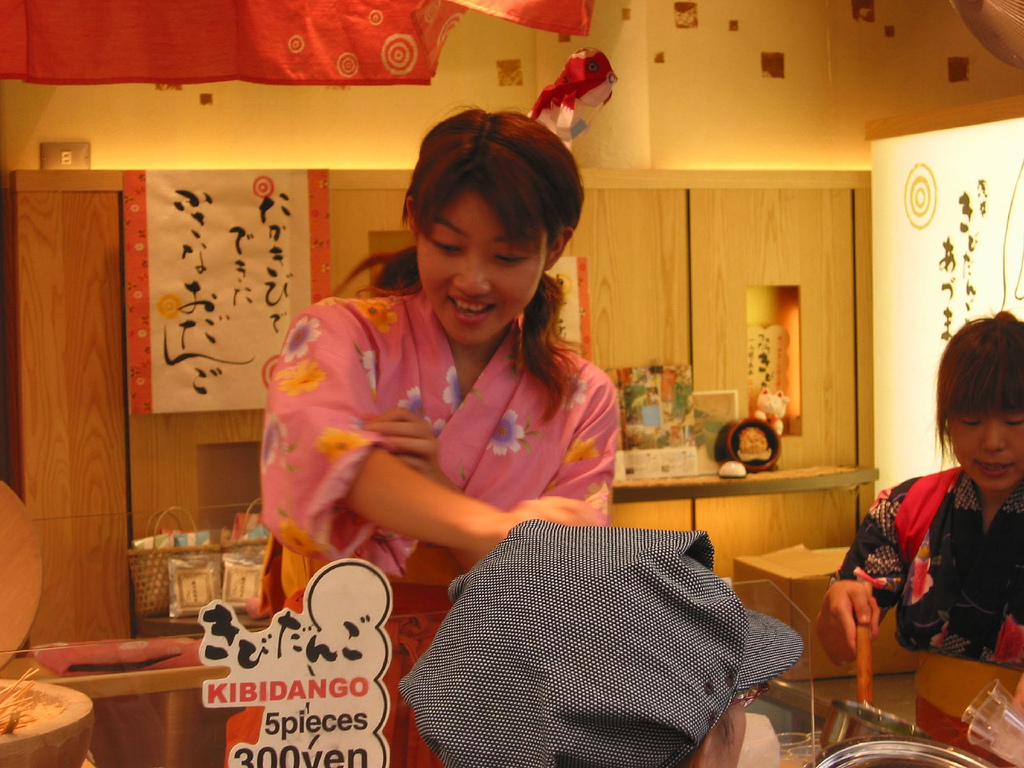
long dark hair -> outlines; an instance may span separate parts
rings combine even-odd
[[[951,452],[949,420],[953,416],[980,415],[1024,411],[1024,324],[1010,312],[1002,311],[994,316],[969,321],[949,340],[940,360],[937,381],[936,427],[943,453],[947,457]]]
[[[535,242],[545,232],[549,248],[566,229],[577,227],[585,194],[574,158],[552,131],[521,113],[507,111],[491,113],[472,108],[440,122],[424,138],[406,197],[412,203],[403,208],[403,222],[413,224],[418,231],[429,232],[446,206],[464,191],[476,192],[495,212],[511,239]],[[557,281],[545,272],[535,294],[523,312],[521,332],[516,352],[518,365],[541,382],[549,397],[544,417],[550,419],[572,394],[576,370],[569,344],[558,334],[558,314],[563,302],[563,292]],[[359,273],[369,270],[375,293],[410,294],[420,289],[415,246],[388,254],[374,254],[356,266],[343,285]]]

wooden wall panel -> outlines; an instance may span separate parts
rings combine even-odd
[[[370,254],[372,232],[397,232],[405,229],[401,219],[405,195],[405,187],[390,189],[333,189],[331,195],[332,280],[335,287],[339,285],[356,265]],[[352,297],[358,289],[367,283],[366,279],[359,279],[339,294]]]
[[[715,572],[723,576],[732,576],[734,557],[766,553],[801,543],[810,548],[849,546],[852,539],[853,508],[856,500],[856,488],[805,493],[695,500],[695,529],[707,531],[715,547]]]
[[[150,516],[170,506],[183,506],[193,514],[198,528],[217,528],[231,521],[224,515],[245,509],[221,511],[206,508],[199,489],[200,447],[205,444],[259,443],[262,436],[262,409],[217,412],[133,415],[129,417],[129,431],[132,519],[133,539],[151,534],[149,528]],[[235,499],[243,505],[252,500],[252,491],[235,494]],[[224,482],[230,484],[233,478],[225,477]]]
[[[690,362],[689,285],[687,239],[686,191],[681,189],[596,188],[587,190],[582,219],[567,253],[588,259],[590,278],[591,330],[594,362],[603,368],[663,364],[684,364]]]
[[[692,190],[691,195],[691,266],[695,389],[738,389],[742,405],[746,391],[746,290],[747,286],[799,285],[800,294],[802,413],[801,434],[783,436],[779,468],[857,464],[857,326],[855,320],[853,204],[851,190],[798,190],[794,189],[726,190]],[[855,494],[835,492],[756,497],[742,501],[711,499],[696,502],[695,527],[714,531],[712,538],[724,556],[718,560],[724,575],[730,573],[732,556],[762,553],[801,542],[809,546],[842,546],[851,542],[856,525],[858,501]]]
[[[687,248],[686,190],[673,189],[588,188],[582,219],[566,254],[588,258],[594,362],[603,367],[689,362],[689,294]],[[405,189],[357,188],[360,175],[353,173],[345,188],[332,190],[332,269],[336,285],[369,252],[372,233],[403,231],[401,215]],[[363,280],[348,287],[342,294],[351,296]],[[372,177],[364,174],[366,181],[372,183]]]
[[[20,434],[20,428],[16,393],[13,382],[18,365],[13,353],[16,347],[15,323],[8,319],[13,318],[14,302],[7,299],[14,294],[16,250],[13,221],[13,191],[0,182],[0,193],[2,204],[0,211],[1,238],[0,243],[0,480],[14,487],[16,477],[20,477],[20,470],[12,443],[14,435]]]
[[[18,400],[20,409],[20,493],[37,525],[43,556],[43,596],[29,640],[34,643],[125,637],[129,634],[127,563],[127,473],[126,466],[119,198],[115,192],[18,192],[16,196],[17,283],[12,287],[17,305]]]
[[[874,444],[874,399],[873,326],[871,194],[870,189],[854,191],[855,281],[856,294],[857,386],[858,463],[863,466],[874,466],[875,459]],[[863,519],[869,509],[875,494],[874,485],[861,486],[859,498],[859,519]]]
[[[779,467],[856,464],[856,328],[854,320],[854,269],[851,190],[693,190],[691,196],[692,303],[695,389],[737,389],[742,403],[747,390],[746,291],[747,286],[798,285],[800,292],[803,404],[802,435],[785,435]]]
[[[626,503],[616,503],[613,508],[612,517],[612,526],[685,531],[694,529],[693,518],[693,501],[684,499]]]

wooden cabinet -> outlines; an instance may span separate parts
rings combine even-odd
[[[17,404],[12,417],[13,485],[35,522],[43,559],[43,594],[29,639],[32,644],[128,636],[129,628],[127,557],[128,536],[127,449],[125,437],[120,208],[120,174],[70,173],[15,175],[13,278],[7,288],[14,362],[12,393]]]
[[[739,389],[742,413],[747,391],[747,332],[745,291],[748,286],[795,286],[799,289],[801,410],[800,433],[783,436],[780,469],[825,465],[853,466],[872,463],[858,435],[858,393],[857,258],[867,258],[855,248],[857,198],[854,188],[778,188],[754,189],[696,189],[690,193],[693,367],[695,390]],[[791,494],[754,501],[713,499],[695,501],[694,526],[708,531],[717,548],[719,571],[730,574],[732,556],[762,552],[801,542],[810,547],[841,546],[849,543],[857,523],[858,493],[856,487],[811,494]]]
[[[691,362],[690,317],[690,263],[688,251],[688,210],[686,189],[658,188],[604,187],[599,179],[588,178],[583,216],[567,253],[588,260],[593,361],[604,368],[644,365],[653,362],[683,364]]]
[[[697,389],[745,389],[745,285],[800,285],[804,358],[802,435],[784,437],[781,469],[797,470],[818,466],[871,466],[870,198],[867,172],[701,172],[585,170],[586,199],[583,218],[567,253],[588,259],[593,360],[602,367],[692,363]],[[12,420],[15,486],[39,524],[47,570],[44,602],[31,637],[33,643],[125,636],[128,632],[127,540],[140,532],[149,514],[167,505],[198,505],[196,456],[201,446],[259,441],[259,411],[127,417],[125,408],[120,241],[120,172],[14,172],[15,271],[8,291],[16,316],[13,349],[17,360],[16,411]],[[867,485],[725,498],[668,498],[616,503],[614,521],[620,525],[709,530],[716,547],[719,573],[730,575],[734,555],[758,553],[801,542],[813,547],[846,545],[852,538]],[[400,230],[407,171],[334,171],[331,175],[332,267],[336,284],[384,235]]]

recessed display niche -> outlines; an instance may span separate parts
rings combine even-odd
[[[748,414],[760,416],[763,412],[771,424],[781,418],[781,435],[800,435],[802,430],[800,330],[800,315],[799,286],[748,286],[746,291],[747,351],[748,384],[747,397]]]

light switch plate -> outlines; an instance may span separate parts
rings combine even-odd
[[[40,144],[40,166],[42,170],[86,170],[91,168],[90,142],[45,142]]]

